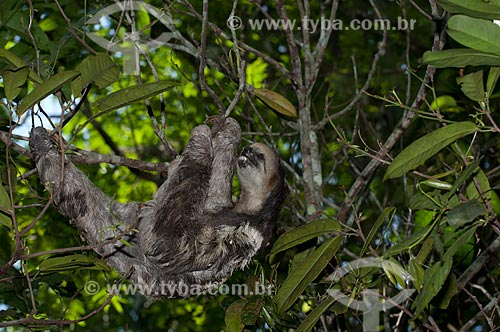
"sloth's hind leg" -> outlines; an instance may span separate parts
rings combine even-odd
[[[133,263],[132,257],[135,256],[135,248],[124,248],[119,239],[124,238],[130,241],[128,234],[137,223],[140,206],[138,203],[120,204],[113,200],[98,188],[79,170],[69,161],[64,158],[50,139],[49,134],[43,127],[37,127],[32,130],[30,137],[30,149],[36,164],[40,179],[45,188],[53,195],[53,201],[61,213],[72,220],[83,236],[88,241],[90,245],[95,246],[95,251],[103,256],[122,273],[127,273]],[[105,245],[101,245],[104,240],[110,241]]]

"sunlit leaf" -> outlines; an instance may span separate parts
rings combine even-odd
[[[169,81],[162,81],[158,82],[147,83],[125,88],[110,94],[98,100],[95,104],[97,108],[104,112],[119,108],[131,104],[131,103],[143,100],[159,94],[178,85],[177,83]]]
[[[291,117],[297,117],[297,113],[295,107],[290,101],[280,94],[271,90],[261,88],[257,88],[252,91],[256,97],[273,110],[283,115]]]
[[[82,74],[71,83],[72,94],[76,97],[80,96],[81,92],[86,85],[92,82],[99,88],[104,88],[117,80],[119,76],[119,66],[113,61],[109,55],[101,53],[96,54],[98,55],[91,55],[86,58],[74,69]]]
[[[473,133],[477,130],[477,126],[471,122],[467,121],[463,122],[452,124],[440,128],[418,139],[403,150],[392,162],[388,168],[384,176],[384,180],[398,177],[415,168],[420,165],[435,154],[459,138]]]
[[[430,107],[432,110],[436,110],[445,111],[449,109],[455,108],[457,107],[457,103],[455,99],[451,96],[447,95],[442,95],[444,96],[439,96],[431,103]]]
[[[63,71],[63,72],[56,74],[52,76],[44,82],[36,87],[28,94],[24,97],[20,103],[17,108],[17,113],[19,117],[27,110],[42,100],[49,95],[54,93],[59,90],[62,86],[70,81],[79,75],[79,72],[73,71]]]
[[[309,284],[318,276],[333,257],[339,248],[342,242],[342,238],[338,236],[326,241],[318,248],[309,254],[309,256],[290,271],[287,277],[279,289],[275,297],[279,312],[284,313],[298,298]]]

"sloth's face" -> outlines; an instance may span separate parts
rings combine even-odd
[[[264,195],[271,192],[275,187],[279,180],[279,175],[278,171],[279,165],[279,160],[277,155],[274,150],[263,144],[259,143],[255,143],[250,146],[244,148],[238,160],[238,167],[237,169],[242,191],[246,191],[255,195]]]

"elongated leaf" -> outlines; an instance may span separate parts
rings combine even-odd
[[[398,177],[415,168],[431,157],[442,149],[461,137],[474,133],[477,129],[476,124],[466,121],[458,123],[451,124],[436,130],[420,138],[411,144],[406,148],[394,159],[384,175],[384,180]]]
[[[424,270],[422,266],[416,259],[412,258],[409,262],[408,268],[410,273],[412,277],[412,282],[413,284],[416,288],[419,293],[424,281]]]
[[[177,83],[168,81],[162,81],[158,82],[148,83],[125,88],[110,94],[98,100],[95,105],[103,112],[108,111],[122,107],[137,101],[146,99],[177,86]]]
[[[487,91],[486,91],[488,98],[492,95],[499,77],[500,77],[500,67],[491,67],[489,71],[489,73],[486,88],[487,86]]]
[[[273,261],[274,256],[278,253],[286,250],[321,235],[328,234],[341,231],[341,227],[338,221],[329,219],[320,219],[308,223],[300,227],[287,232],[278,238],[274,244],[270,254],[270,261]]]
[[[11,102],[18,96],[22,89],[22,87],[26,82],[30,70],[27,66],[15,69],[7,69],[3,71],[4,87],[5,91],[5,95],[8,101]]]
[[[479,71],[468,74],[461,77],[457,77],[457,82],[460,86],[462,91],[466,96],[472,100],[480,102],[485,100],[485,97],[483,81],[483,70]]]
[[[500,66],[500,56],[471,49],[451,49],[447,50],[434,52],[428,51],[423,54],[423,62],[438,68],[458,67],[459,68],[467,66]]]
[[[471,226],[467,229],[462,232],[458,237],[458,238],[451,240],[452,244],[451,245],[446,252],[443,258],[445,260],[452,260],[455,255],[459,250],[465,246],[467,242],[471,239],[475,232],[478,227],[477,223],[476,225]]]
[[[278,291],[275,298],[277,303],[278,309],[280,313],[284,313],[297,299],[305,289],[322,271],[338,250],[342,242],[342,238],[338,236],[328,240],[310,254],[307,259],[298,264],[295,269],[291,270],[289,274]]]
[[[270,108],[275,111],[286,116],[297,117],[297,113],[295,108],[291,102],[283,96],[271,90],[261,88],[257,88],[253,90],[254,95]]]
[[[9,195],[4,186],[0,185],[0,206],[3,210],[7,211],[11,211],[11,203]],[[0,209],[0,224],[6,226],[10,228],[12,227],[12,221],[10,217],[5,214]]]
[[[500,27],[489,20],[485,20],[462,15],[455,15],[450,18],[447,23],[448,29],[447,31],[450,36],[458,42],[463,45],[470,48],[487,53],[491,53],[500,56]]]
[[[49,95],[54,93],[59,90],[62,86],[76,77],[80,74],[75,71],[65,71],[54,75],[38,86],[33,89],[28,95],[26,95],[18,106],[17,111],[18,116],[20,116],[27,110],[42,100]]]
[[[500,7],[496,5],[491,1],[464,0],[438,0],[439,5],[443,8],[450,13],[455,14],[463,14],[474,17],[486,19],[500,19]]]
[[[0,57],[4,58],[5,59],[15,68],[21,68],[27,66],[27,63],[20,58],[12,52],[11,51],[0,48]],[[37,84],[41,84],[43,81],[36,73],[31,70],[30,69],[29,78]]]
[[[454,207],[448,212],[447,216],[447,220],[450,225],[457,228],[463,225],[472,221],[479,216],[487,214],[487,210],[483,204],[476,200],[472,200],[467,202],[460,204]]]
[[[225,313],[225,318],[226,328],[228,332],[239,332],[243,331],[244,325],[241,320],[242,312],[244,308],[248,301],[247,299],[240,299],[230,304]]]
[[[443,286],[451,270],[452,264],[452,260],[448,259],[443,262],[439,261],[425,271],[424,282],[423,286],[421,291],[415,299],[415,315],[420,315],[430,302],[437,294]]]
[[[94,257],[80,254],[71,255],[60,257],[55,257],[49,258],[45,260],[40,263],[39,268],[40,272],[53,272],[71,270],[83,268],[89,269],[102,270],[108,270],[107,265],[101,260]]]
[[[311,311],[309,315],[308,315],[297,329],[296,332],[310,332],[314,327],[316,323],[323,314],[337,299],[333,297],[328,297]]]
[[[473,162],[466,166],[466,167],[454,183],[452,187],[448,193],[444,196],[444,200],[449,200],[455,193],[458,189],[460,187],[474,174],[479,170],[479,166],[478,162]]]
[[[113,61],[109,55],[103,53],[99,53],[94,56],[92,55],[84,59],[75,69],[82,74],[74,80],[71,85],[72,90],[72,94],[76,97],[80,96],[81,92],[86,85],[92,82],[96,84],[98,88],[103,88],[116,81],[119,75],[119,69],[117,64],[113,62]]]
[[[452,273],[450,273],[447,281],[445,287],[446,287],[441,297],[440,302],[438,306],[442,309],[447,309],[451,300],[458,292],[458,285],[456,276]]]
[[[362,248],[359,256],[362,257],[368,247],[372,242],[374,238],[378,233],[379,228],[383,225],[388,216],[390,216],[389,219],[389,224],[394,216],[396,209],[397,208],[391,207],[387,208],[386,208],[375,222],[370,231]]]
[[[420,230],[411,234],[408,238],[402,241],[398,242],[392,247],[387,250],[384,254],[384,257],[389,257],[397,254],[404,251],[408,251],[419,244],[426,239],[429,235],[433,231],[434,227],[439,220],[439,218],[435,218],[431,223]]]
[[[381,261],[384,272],[388,279],[392,282],[394,286],[407,287],[409,281],[411,281],[411,276],[402,266],[402,265],[392,257],[388,259],[384,259]]]

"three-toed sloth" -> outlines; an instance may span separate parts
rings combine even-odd
[[[42,183],[53,196],[53,202],[61,213],[72,220],[83,236],[108,263],[138,286],[138,290],[151,296],[174,297],[187,297],[215,287],[229,277],[235,270],[244,268],[261,247],[265,246],[270,239],[274,225],[286,196],[283,170],[276,152],[264,144],[256,143],[243,149],[240,157],[236,156],[241,136],[240,126],[233,118],[226,118],[224,123],[211,129],[206,125],[197,126],[192,130],[190,139],[182,154],[170,164],[166,181],[160,186],[152,200],[145,203],[133,202],[123,205],[108,197],[68,160],[63,161],[59,151],[51,140],[48,132],[40,127],[32,129],[30,140],[30,147]],[[240,197],[235,204],[232,200],[232,179],[236,163],[240,186]]]

